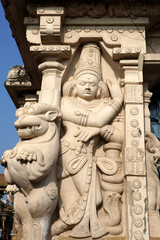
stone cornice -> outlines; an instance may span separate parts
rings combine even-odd
[[[95,18],[99,18],[104,16],[115,17],[131,17],[129,16],[136,17],[155,17],[160,15],[159,6],[160,8],[160,3],[157,3],[157,1],[153,1],[149,0],[145,1],[145,3],[141,0],[114,0],[92,1],[87,1],[87,4],[86,2],[81,0],[71,1],[52,1],[54,0],[47,1],[47,3],[43,0],[39,1],[36,0],[32,1],[28,1],[28,2],[32,3],[28,5],[27,9],[30,16],[34,17],[35,15],[37,6],[47,6],[51,5],[56,7],[60,6],[64,7],[65,11],[65,16],[68,17],[74,18],[75,17],[80,17],[87,16]]]
[[[2,0],[2,4],[4,8],[6,17],[10,24],[12,34],[15,39],[22,57],[26,71],[29,73],[31,83],[31,87],[23,86],[14,86],[14,92],[10,87],[6,86],[9,93],[17,108],[19,105],[17,100],[21,91],[27,91],[26,94],[28,94],[29,89],[34,93],[40,89],[41,79],[41,74],[37,69],[37,62],[34,55],[31,51],[32,44],[39,44],[39,36],[44,44],[51,44],[50,39],[52,40],[52,44],[60,45],[63,44],[68,44],[67,42],[63,43],[60,35],[63,29],[69,26],[79,25],[81,22],[83,26],[102,26],[136,26],[145,26],[146,30],[154,29],[158,28],[160,20],[160,2],[148,0],[144,2],[140,0],[128,0],[123,1],[115,0],[105,0],[97,2],[98,1],[87,1],[86,4],[84,0],[64,1],[47,0],[47,4],[45,0]],[[56,11],[54,15],[54,23],[49,24],[54,26],[50,29],[46,20],[46,16],[41,13],[37,14],[37,8],[43,9],[49,6],[55,7]],[[30,35],[26,35],[26,29],[28,25],[31,30],[32,38],[33,43],[28,44]],[[70,53],[69,52],[62,51],[64,56],[68,57]],[[49,19],[52,14],[48,12],[47,15]],[[96,32],[100,31],[99,27]],[[54,54],[52,50],[50,54]],[[35,55],[38,56],[38,51]],[[41,17],[41,23],[39,22]]]

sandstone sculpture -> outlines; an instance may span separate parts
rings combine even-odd
[[[160,37],[158,16],[160,4],[155,1],[132,0],[126,1],[109,0],[101,1],[86,1],[72,0],[66,1],[22,0],[20,5],[15,0],[2,1],[14,37],[22,55],[25,67],[15,66],[9,72],[5,86],[17,108],[24,107],[16,111],[18,118],[14,126],[23,130],[17,130],[21,139],[15,148],[4,153],[2,163],[5,167],[5,175],[9,184],[6,190],[10,201],[14,203],[16,221],[21,222],[23,227],[23,239],[67,240],[72,238],[79,239],[104,239],[148,240],[154,238],[160,238],[159,224],[159,180],[158,171],[160,155],[160,144],[151,131],[159,138],[158,108],[160,100],[158,92],[159,67]],[[152,89],[156,89],[157,95]],[[60,122],[61,111],[62,117]]]
[[[1,161],[5,168],[5,177],[8,183],[7,191],[10,201],[14,204],[14,208],[17,220],[21,222],[22,226],[24,240],[33,240],[48,239],[49,234],[49,230],[52,214],[56,206],[57,202],[58,193],[56,181],[56,172],[55,170],[59,147],[59,135],[57,125],[58,119],[61,115],[60,110],[51,105],[40,103],[32,104],[26,103],[25,106],[17,110],[16,114],[18,119],[15,123],[20,140],[16,147],[11,150],[7,150],[4,154]]]
[[[22,225],[24,240],[36,240],[40,239],[53,240],[62,237],[86,238],[99,239],[104,236],[110,235],[114,236],[123,234],[124,230],[123,224],[124,206],[123,202],[124,196],[124,171],[123,156],[124,132],[123,127],[124,123],[122,119],[123,113],[123,103],[124,95],[121,86],[122,81],[115,77],[110,79],[103,73],[102,64],[102,47],[97,43],[88,43],[82,45],[79,58],[72,75],[62,86],[62,97],[59,96],[60,92],[57,87],[56,92],[50,76],[51,69],[55,64],[48,63],[39,65],[39,69],[43,70],[42,86],[39,98],[39,103],[33,104],[27,103],[15,113],[19,119],[14,123],[18,134],[21,139],[14,149],[5,151],[1,161],[5,168],[5,176],[9,185],[6,190],[10,201],[14,204],[15,217]],[[153,218],[153,224],[150,224],[150,231],[153,237],[160,233],[154,226],[155,221],[159,223],[159,182],[156,162],[159,158],[159,143],[153,134],[149,133],[146,136],[148,187],[149,197],[149,206],[150,222]],[[143,175],[143,162],[144,152],[142,148],[135,149],[128,147],[126,151],[127,164],[125,166],[127,174],[133,170]],[[134,179],[132,185],[135,189],[132,195],[133,201],[141,201],[140,187],[142,183]],[[138,120],[134,119],[130,122],[133,129],[130,134],[135,138],[140,134],[135,127],[139,126]],[[135,86],[128,86],[126,93],[126,101],[130,101],[130,95]],[[130,113],[135,117],[138,113],[138,108],[132,106]],[[134,226],[142,226],[141,219],[135,217]],[[141,93],[141,86],[138,86],[136,94]],[[59,67],[62,72],[65,67],[59,63]],[[136,138],[130,142],[135,147]],[[62,111],[62,124],[60,129],[60,120]],[[135,207],[135,214],[142,214],[138,211]],[[58,202],[59,212],[55,211]],[[135,160],[139,169],[133,165]],[[61,97],[61,110],[56,107],[60,105]],[[48,94],[46,99],[47,103],[45,103],[45,94]],[[45,70],[48,65],[50,70]],[[61,138],[58,132],[61,131]]]
[[[58,164],[58,177],[60,189],[60,219],[52,225],[52,236],[58,235],[67,230],[72,229],[70,236],[77,238],[83,238],[87,237],[98,238],[109,233],[117,235],[122,232],[121,219],[121,196],[123,192],[123,178],[122,161],[120,154],[122,148],[123,140],[122,132],[116,121],[113,121],[121,109],[123,101],[123,95],[120,87],[117,81],[102,79],[101,61],[100,48],[95,44],[89,43],[84,46],[73,78],[65,83],[63,87],[63,94],[61,108],[63,115],[63,127],[65,128],[63,136],[61,140],[61,149]],[[100,146],[101,141],[101,151],[104,155],[96,153]]]

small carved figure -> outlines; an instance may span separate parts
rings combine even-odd
[[[123,100],[123,96],[119,85],[117,81],[112,81],[108,80],[102,81],[101,68],[101,59],[99,47],[95,44],[86,44],[82,50],[78,64],[73,78],[66,82],[63,87],[63,94],[61,108],[63,115],[63,119],[64,135],[61,140],[61,149],[58,164],[58,175],[60,195],[61,200],[59,201],[60,213],[60,218],[53,225],[51,231],[53,237],[71,229],[69,235],[76,238],[83,238],[87,237],[98,238],[109,233],[117,235],[122,232],[121,219],[121,197],[123,190],[123,179],[122,160],[120,156],[123,140],[122,132],[116,121],[116,116],[119,112],[122,106]],[[104,149],[103,156],[99,156],[96,152],[100,146]]]
[[[57,120],[61,115],[60,110],[48,104],[37,103],[33,104],[26,103],[25,106],[17,110],[16,114],[19,119],[14,123],[18,134],[21,139],[14,149],[6,151],[3,156],[1,162],[5,167],[5,178],[9,185],[6,190],[10,201],[14,204],[14,208],[17,220],[21,222],[22,226],[24,240],[46,240],[48,239],[50,223],[53,212],[57,204],[58,191],[57,190],[56,175],[55,171],[59,148],[59,137],[57,124]]]
[[[25,83],[31,84],[30,79],[30,78],[24,67],[25,66],[20,66],[16,65],[18,66],[13,66],[10,70],[7,77],[7,82],[6,80],[5,84],[9,83],[8,84],[10,83],[11,84],[27,84]]]
[[[159,178],[158,169],[160,166],[158,162],[160,159],[160,143],[159,141],[153,133],[149,132],[147,132],[145,136],[146,148],[147,169],[148,192],[148,200],[149,216],[151,237],[160,237],[160,231],[159,229],[160,219],[159,211],[160,207],[160,183]]]

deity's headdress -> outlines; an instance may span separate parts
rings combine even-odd
[[[101,63],[100,48],[94,43],[87,43],[89,44],[85,44],[81,51],[80,58],[76,66],[76,69],[73,77],[63,85],[63,96],[76,96],[75,89],[76,84],[76,80],[82,75],[86,73],[89,74],[95,75],[98,78],[99,82],[99,89],[97,94],[97,98],[102,97],[100,98],[105,98],[109,96],[108,88],[104,82],[102,81],[101,68]]]
[[[92,74],[96,76],[100,81],[101,79],[101,70],[100,55],[100,51],[99,47],[95,44],[94,43],[90,44],[90,43],[84,46],[82,50],[78,64],[76,66],[76,70],[74,76],[75,79],[79,78],[82,75],[86,73]]]

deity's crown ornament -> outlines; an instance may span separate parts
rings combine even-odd
[[[101,78],[101,71],[100,54],[100,50],[98,46],[94,43],[88,43],[90,44],[85,44],[82,50],[78,64],[76,66],[76,70],[74,75],[75,79],[77,79],[82,75],[86,73],[88,74],[92,74],[96,76],[99,80],[100,82]]]

